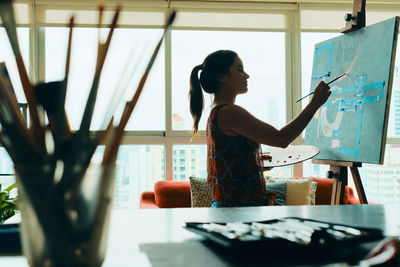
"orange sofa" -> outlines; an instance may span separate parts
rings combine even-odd
[[[190,181],[157,181],[154,187],[154,191],[147,191],[142,193],[140,197],[140,209],[163,208],[168,208],[191,207],[191,200]],[[330,205],[331,197],[333,182],[333,180],[326,178],[309,177],[317,183],[315,202],[316,205]],[[344,204],[360,204],[359,200],[356,197],[352,188],[347,186],[345,187]]]

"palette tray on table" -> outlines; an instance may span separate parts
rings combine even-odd
[[[383,235],[381,229],[367,228],[361,228],[312,220],[290,217],[286,218],[265,221],[249,222],[219,223],[205,223],[187,222],[185,228],[190,231],[197,233],[209,240],[225,247],[242,248],[260,248],[264,249],[268,247],[292,248],[294,249],[309,248],[316,249],[345,248],[366,241],[372,241],[382,239]]]

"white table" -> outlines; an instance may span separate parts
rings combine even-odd
[[[139,245],[147,243],[158,243],[181,242],[201,240],[201,237],[183,228],[186,222],[224,222],[247,221],[260,221],[286,217],[298,217],[354,226],[380,228],[387,236],[400,236],[400,205],[344,205],[342,206],[291,206],[269,207],[223,208],[216,209],[208,208],[185,208],[163,209],[131,210],[114,210],[112,214],[109,235],[109,240],[106,259],[104,266],[146,266],[146,258],[140,252]],[[25,258],[19,255],[1,255],[0,260],[0,266],[27,266]]]

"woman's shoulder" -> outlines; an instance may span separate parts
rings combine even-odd
[[[240,125],[251,119],[251,115],[250,114],[247,110],[240,106],[235,104],[229,104],[222,107],[216,112],[214,113],[217,118],[218,123],[222,130],[223,129],[231,129],[233,124],[234,125]]]

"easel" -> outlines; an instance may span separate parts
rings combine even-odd
[[[346,14],[345,17],[346,25],[345,27],[341,29],[341,33],[346,33],[354,31],[361,28],[365,27],[366,22],[366,18],[365,11],[366,0],[354,0],[353,5],[353,10],[352,14]]]
[[[350,169],[359,199],[361,204],[368,204],[365,192],[362,183],[360,175],[358,171],[358,167],[361,167],[361,163],[349,162],[326,161],[322,160],[312,160],[312,163],[321,164],[326,164],[330,165],[330,169],[327,174],[328,178],[333,178],[333,184],[331,201],[331,205],[338,205],[344,203],[344,199],[345,187],[348,182],[348,174],[347,170]],[[353,9],[352,14],[346,14],[345,16],[346,26],[340,31],[343,33],[348,33],[359,29],[365,27],[365,8],[366,0],[354,0]]]
[[[331,205],[338,205],[344,203],[344,199],[345,187],[348,183],[348,167],[350,169],[356,189],[359,199],[361,204],[368,204],[366,196],[358,169],[358,167],[361,167],[361,163],[351,162],[328,161],[322,160],[312,160],[312,163],[319,164],[325,164],[330,165],[330,169],[327,174],[327,177],[333,179],[333,183],[331,201]]]

